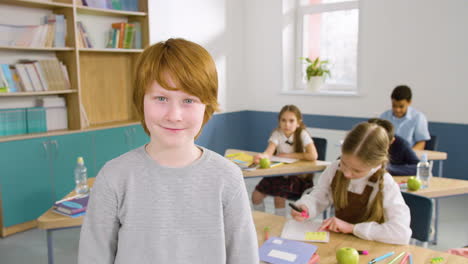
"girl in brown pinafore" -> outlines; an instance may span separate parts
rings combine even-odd
[[[324,220],[320,229],[342,233],[351,233],[362,239],[394,244],[408,244],[411,236],[410,221],[410,212],[402,197],[399,187],[385,168],[388,157],[389,140],[386,131],[378,125],[365,122],[357,125],[348,133],[343,143],[341,159],[334,162],[322,173],[318,184],[310,194],[304,196],[296,202],[296,206],[307,212],[312,219],[332,204],[335,208],[335,216]],[[296,221],[305,221],[299,212],[292,210],[291,215]]]

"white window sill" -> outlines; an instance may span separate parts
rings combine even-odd
[[[279,93],[282,95],[297,95],[318,96],[335,96],[342,97],[340,96],[347,97],[358,97],[362,95],[357,91],[339,91],[321,90],[317,91],[297,90],[283,90]]]

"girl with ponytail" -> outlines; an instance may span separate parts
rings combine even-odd
[[[295,204],[304,211],[306,211],[312,219],[328,207],[333,204],[335,208],[335,216],[324,220],[320,229],[321,231],[325,230],[342,233],[351,233],[362,239],[394,244],[408,244],[411,236],[410,221],[410,212],[402,197],[399,187],[385,168],[388,161],[389,138],[385,130],[376,124],[364,122],[357,125],[348,133],[343,143],[341,159],[334,162],[323,172],[317,185],[310,194],[302,196]],[[306,220],[299,212],[292,210],[291,215],[297,222]]]

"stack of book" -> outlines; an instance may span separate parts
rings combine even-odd
[[[0,39],[0,45],[26,47],[43,47],[47,48],[56,47],[61,48],[65,47],[66,31],[66,20],[64,15],[60,14],[49,14],[51,15],[44,16],[40,25],[24,25],[4,24],[0,24],[0,33],[2,33],[2,37]]]
[[[0,92],[32,92],[47,91],[66,90],[70,89],[70,83],[67,68],[62,62],[56,59],[49,59],[45,60],[21,60],[16,64],[9,65],[7,64],[1,64],[0,73]]]
[[[121,22],[117,23],[112,23],[112,27],[109,32],[108,37],[106,48],[140,49],[141,47],[141,24],[138,22],[129,23],[125,22]]]
[[[78,4],[95,8],[112,9],[117,10],[138,11],[139,9],[139,5],[138,0],[77,0]]]
[[[67,216],[72,217],[78,217],[84,215],[86,212],[88,202],[89,198],[89,195],[76,195],[56,202],[53,207],[53,211],[56,213]]]

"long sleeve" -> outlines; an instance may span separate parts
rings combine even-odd
[[[96,178],[95,183],[90,194],[90,198],[87,211],[81,231],[79,246],[78,263],[82,264],[99,263],[99,264],[114,263],[117,249],[117,237],[120,224],[117,215],[117,199],[115,194],[107,182],[103,170],[99,174]]]
[[[396,164],[388,164],[387,169],[387,170],[391,175],[396,176],[412,176],[416,175],[417,167],[417,165],[415,164],[404,164],[400,165]]]
[[[226,264],[233,264],[242,263],[249,264],[259,263],[257,237],[249,203],[247,192],[244,185],[242,184],[235,196],[231,200],[224,208],[224,225],[226,249]]]
[[[331,185],[332,180],[336,172],[339,163],[335,161],[335,162],[328,166],[326,170],[321,174],[317,186],[314,186],[312,192],[306,195],[304,195],[294,204],[298,205],[302,204],[306,205],[309,211],[309,215],[312,219],[322,212],[332,204]]]
[[[354,228],[354,235],[363,239],[393,244],[408,244],[411,237],[412,232],[410,228],[410,212],[408,207],[405,203],[398,186],[391,176],[391,175],[385,173],[384,178],[383,202],[385,222],[381,224],[374,222],[368,222],[356,224]]]

